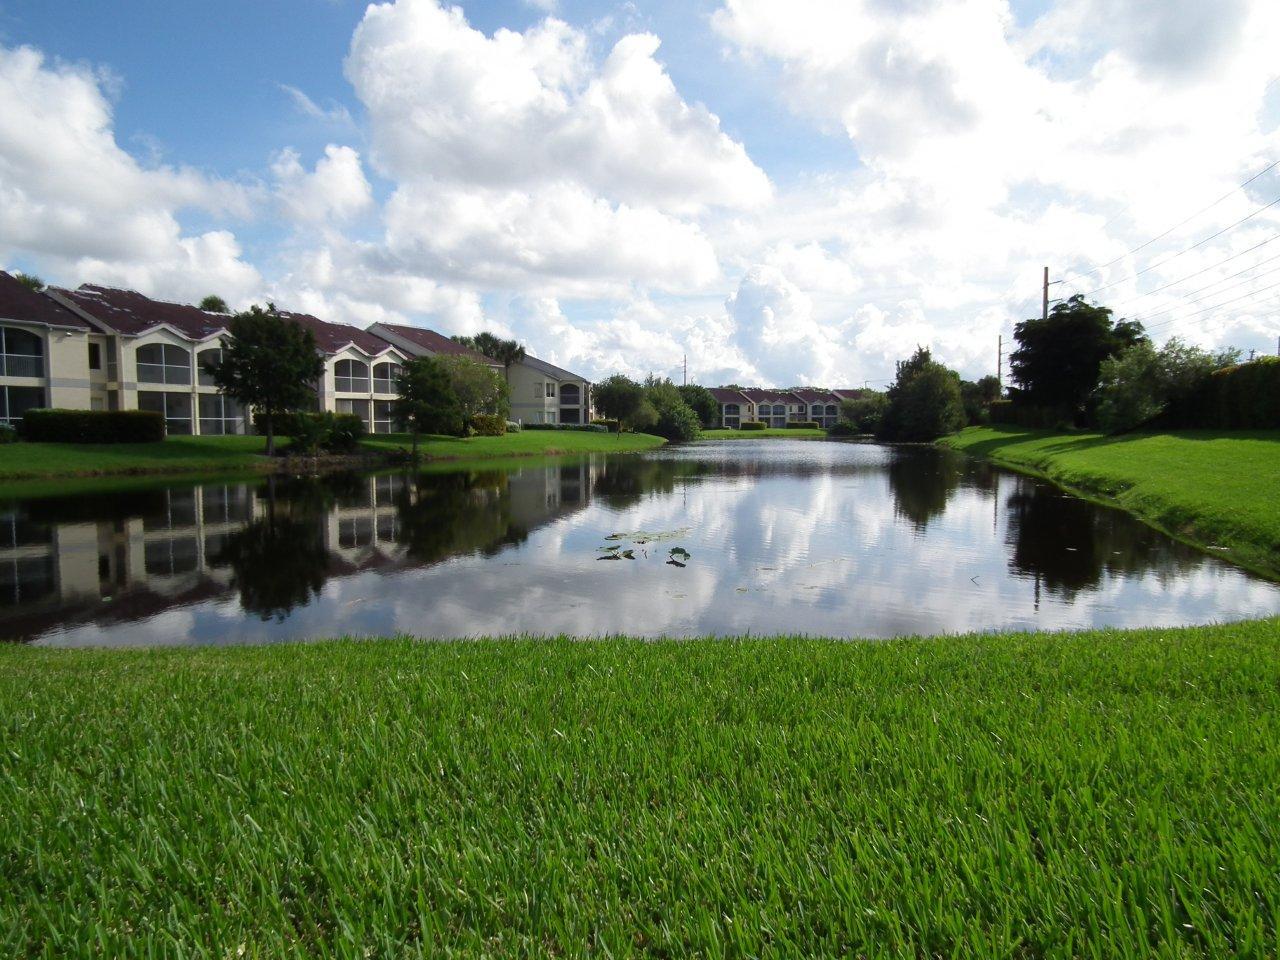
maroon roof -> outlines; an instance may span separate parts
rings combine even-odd
[[[0,271],[0,318],[68,328],[93,329],[89,323],[45,294],[30,289],[6,272]]]
[[[806,388],[793,391],[794,394],[809,404],[817,403],[821,403],[825,404],[834,402],[838,402],[839,398],[831,391],[810,389]]]
[[[865,395],[870,391],[862,389],[857,389],[844,388],[831,391],[840,399],[859,399]]]
[[[763,389],[750,388],[742,391],[752,403],[799,403],[800,399],[794,392]]]
[[[335,353],[347,345],[352,344],[369,355],[377,355],[394,346],[391,343],[371,332],[351,325],[331,323],[309,315],[282,311],[278,315],[311,330],[321,351],[328,354]]]
[[[228,321],[228,316],[204,311],[194,306],[154,300],[137,292],[84,284],[74,291],[60,290],[56,292],[70,301],[86,313],[115,332],[126,335],[139,335],[162,325],[167,325],[192,340],[203,340],[224,330]]]
[[[406,339],[431,354],[444,354],[465,356],[490,365],[498,365],[496,361],[437,332],[423,327],[385,323],[379,323],[382,327]]]
[[[749,402],[748,398],[739,390],[720,387],[709,388],[709,391],[717,401],[722,404],[744,404]]]

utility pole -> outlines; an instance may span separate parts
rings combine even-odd
[[[683,357],[683,371],[682,380],[683,384],[687,386],[687,353]]]
[[[998,338],[997,365],[997,377],[998,381],[1002,386],[1002,359],[1003,355],[1002,338],[1002,333]]]
[[[1047,322],[1049,309],[1049,266],[1043,268],[1043,301],[1042,316]]]

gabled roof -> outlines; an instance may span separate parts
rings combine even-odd
[[[8,273],[0,271],[0,319],[29,322],[49,326],[85,330],[94,329],[87,321],[43,293],[31,290]]]
[[[834,403],[838,403],[840,398],[833,391],[804,388],[792,392],[808,404],[819,403],[825,404]]]
[[[535,370],[559,380],[577,380],[585,383],[589,382],[586,378],[532,356],[526,356],[523,363]]]
[[[465,356],[491,366],[502,366],[498,362],[435,331],[422,327],[408,325],[379,322],[371,326],[370,330],[376,333],[375,328],[381,328],[408,341],[429,354],[436,355],[440,354]]]
[[[831,391],[841,400],[850,399],[858,399],[864,396],[870,391],[863,389],[842,388]]]
[[[717,401],[722,404],[747,404],[751,402],[741,391],[734,389],[719,387],[709,388],[709,391]]]
[[[85,284],[74,290],[55,290],[55,294],[69,302],[110,330],[125,335],[136,336],[163,326],[167,326],[188,339],[199,341],[205,340],[225,330],[229,316],[207,312],[194,306],[154,300],[137,292]]]
[[[796,394],[790,391],[780,391],[776,390],[748,388],[742,391],[753,403],[792,403],[797,404],[803,401]]]
[[[280,311],[278,316],[296,323],[312,331],[318,347],[324,354],[335,354],[350,344],[370,356],[376,356],[389,350],[396,349],[392,343],[372,332],[347,324],[339,324],[321,320],[311,315]]]

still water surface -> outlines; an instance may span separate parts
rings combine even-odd
[[[163,488],[67,498],[30,499],[0,506],[0,637],[54,645],[145,645],[242,643],[343,635],[467,636],[518,633],[717,635],[791,633],[868,638],[1003,628],[1049,628],[1204,623],[1280,613],[1280,587],[1160,535],[1125,515],[1063,494],[1051,486],[940,450],[823,442],[737,440],[674,447],[647,454],[448,473],[361,475]]]

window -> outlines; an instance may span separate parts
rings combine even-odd
[[[727,417],[731,416],[736,417],[740,415],[740,408],[738,404],[726,404],[724,407],[724,415]]]
[[[244,433],[244,408],[232,398],[219,394],[204,394],[199,396],[199,427],[201,435],[239,435]]]
[[[0,606],[15,606],[22,603],[30,603],[53,595],[56,591],[56,577],[53,556],[17,557],[0,561]]]
[[[207,486],[202,488],[202,500],[201,516],[205,523],[243,523],[252,519],[252,501],[246,486]]]
[[[195,537],[182,537],[148,542],[144,544],[144,567],[147,574],[154,576],[169,576],[192,572],[197,569],[199,557],[199,543]]]
[[[359,360],[338,360],[335,366],[335,391],[339,393],[370,393],[369,366]]]
[[[390,394],[396,393],[396,381],[402,371],[401,365],[389,362],[375,364],[373,371],[373,392],[377,393]]]
[[[562,405],[569,406],[577,406],[580,402],[581,392],[578,384],[567,383],[560,386],[560,400]]]
[[[533,397],[540,400],[544,398],[544,385],[541,381],[533,383]]]
[[[136,352],[138,381],[144,383],[157,383],[179,385],[191,385],[191,356],[189,351],[184,348],[168,344],[148,344],[138,348]]]
[[[556,384],[552,382],[547,382],[545,385],[545,398],[554,398],[556,395]]]
[[[546,415],[546,423],[553,424],[557,423],[557,414],[553,411],[549,411]]]
[[[216,386],[211,370],[219,365],[222,359],[222,348],[212,348],[201,351],[197,354],[197,381],[200,386]]]
[[[0,375],[15,377],[40,377],[44,376],[43,361],[43,340],[38,336],[28,331],[10,327],[0,327]]]
[[[393,401],[375,400],[373,404],[373,433],[390,433],[395,432],[395,425],[392,411],[393,407]]]
[[[831,417],[836,417],[838,414],[838,409],[837,405],[833,404],[828,404],[826,407],[826,416]]]
[[[340,414],[354,414],[360,417],[365,426],[367,432],[370,426],[369,407],[369,401],[365,400],[339,399],[335,402],[336,412]]]
[[[28,410],[46,406],[44,388],[35,387],[0,386],[0,423],[15,425],[20,421]]]
[[[190,393],[150,391],[140,391],[138,395],[138,409],[163,413],[166,423],[166,432],[170,435],[190,435],[192,431],[192,402]]]
[[[162,507],[154,513],[145,514],[142,518],[144,532],[171,531],[193,528],[197,522],[196,495],[195,487],[176,490],[169,490],[164,492]]]
[[[88,348],[88,365],[90,370],[98,371],[102,369],[101,344],[94,342],[89,342],[87,346]]]
[[[374,532],[374,523],[372,518],[363,517],[363,518],[341,519],[338,525],[338,538],[339,546],[344,549],[352,549],[367,546],[373,542]]]
[[[819,404],[813,404],[811,407],[811,416],[814,420],[823,416],[823,407]]]

